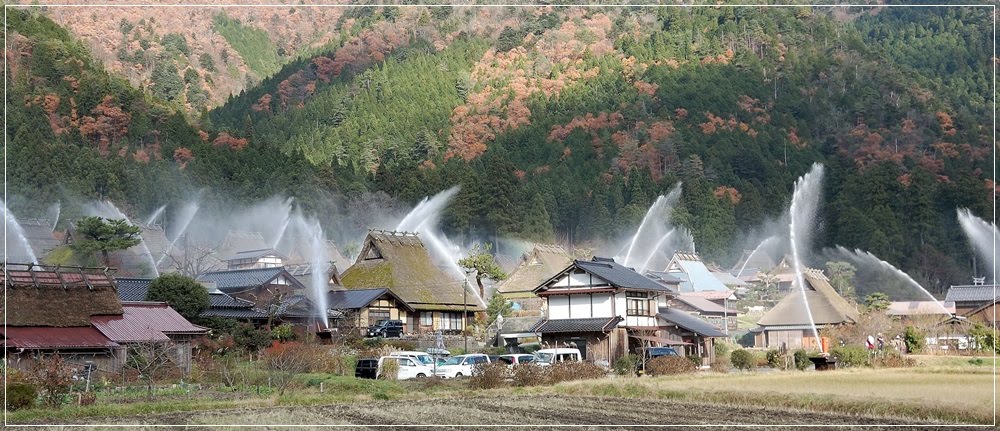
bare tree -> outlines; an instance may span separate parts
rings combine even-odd
[[[271,382],[278,390],[279,394],[283,394],[285,390],[291,382],[296,374],[303,373],[309,371],[312,359],[301,351],[300,345],[296,343],[288,343],[286,344],[280,344],[265,351],[261,359],[266,365],[270,371]]]
[[[139,379],[146,384],[148,394],[152,395],[154,384],[169,370],[176,367],[176,345],[169,341],[144,341],[136,343],[130,343],[127,347],[126,367],[136,370],[139,374]]]
[[[170,259],[174,267],[183,275],[194,278],[203,273],[221,268],[220,262],[215,256],[217,248],[207,244],[198,242],[189,242],[186,233],[181,240],[180,249],[167,255]]]

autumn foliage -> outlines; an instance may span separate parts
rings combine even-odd
[[[101,103],[92,110],[93,116],[84,116],[80,122],[80,133],[96,143],[101,154],[107,155],[112,144],[116,143],[128,133],[131,120],[131,115],[125,112],[115,103],[112,96],[105,96]]]

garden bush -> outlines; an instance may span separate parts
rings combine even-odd
[[[490,389],[503,387],[507,385],[507,379],[510,375],[510,370],[506,364],[502,362],[496,362],[492,363],[481,363],[474,366],[473,374],[470,378],[469,383],[470,387],[478,389]]]
[[[877,356],[871,360],[871,366],[882,368],[897,368],[912,367],[916,365],[916,361],[913,359],[904,357],[900,354],[896,352],[887,352],[885,355]]]
[[[718,373],[728,373],[730,367],[730,363],[729,361],[717,359],[710,364],[710,371]]]
[[[38,358],[28,373],[27,379],[39,392],[45,404],[50,407],[58,407],[65,403],[67,394],[71,391],[73,374],[68,364],[57,354]]]
[[[24,409],[29,409],[34,407],[39,393],[33,385],[26,383],[9,383],[7,389],[7,396],[5,404],[8,411],[14,411]]]
[[[775,369],[785,369],[786,364],[785,359],[785,355],[780,351],[776,349],[772,349],[767,351],[766,356],[768,366]]]
[[[739,349],[734,351],[733,351],[730,357],[732,364],[735,368],[745,370],[751,370],[756,368],[756,361],[752,353],[744,349]]]
[[[690,355],[686,357],[696,368],[698,368],[702,366],[703,362],[701,357],[696,355]]]
[[[919,353],[924,348],[926,339],[923,333],[911,326],[906,326],[903,337],[907,352],[907,353],[914,354]]]
[[[868,364],[868,352],[864,347],[856,346],[843,346],[832,349],[831,354],[838,359],[838,367],[861,367]]]
[[[794,363],[796,369],[801,370],[805,370],[811,366],[812,362],[810,361],[808,353],[803,349],[798,349],[793,353]]]
[[[548,381],[546,369],[533,363],[525,363],[512,366],[513,383],[517,386],[531,386],[544,384]]]
[[[647,363],[646,372],[652,376],[667,375],[672,375],[695,372],[697,368],[690,359],[674,356],[665,356],[652,359]]]
[[[641,358],[640,356],[633,354],[628,354],[616,360],[613,365],[613,370],[615,374],[622,376],[635,376],[638,371]]]

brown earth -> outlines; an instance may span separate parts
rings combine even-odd
[[[334,429],[377,429],[366,425],[415,425],[405,429],[425,430],[458,429],[458,427],[441,425],[476,425],[489,424],[534,425],[547,429],[560,425],[576,425],[571,429],[661,429],[663,425],[734,425],[724,429],[760,429],[741,425],[771,425],[767,429],[794,429],[787,425],[801,427],[796,429],[821,429],[825,425],[860,425],[867,429],[879,429],[878,425],[915,425],[904,429],[937,429],[936,424],[889,418],[868,417],[763,407],[753,408],[678,401],[556,395],[518,395],[453,399],[379,401],[311,407],[277,407],[265,409],[237,409],[165,414],[123,418],[95,418],[86,420],[91,424],[131,424],[189,425],[193,429],[212,429],[214,425],[265,424],[314,425],[342,425]],[[720,429],[707,426],[686,429]]]

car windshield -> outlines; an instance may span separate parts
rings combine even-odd
[[[677,355],[673,348],[666,347],[664,348],[649,348],[649,356],[656,356]]]
[[[434,362],[431,356],[427,355],[420,355],[415,358],[420,362],[427,365],[432,365]]]
[[[464,358],[462,357],[450,357],[452,358],[448,358],[440,365],[460,365],[462,362]]]
[[[550,362],[553,358],[554,354],[552,353],[535,353],[536,358],[537,356],[537,361],[542,362]]]
[[[376,322],[375,326],[386,326],[387,322],[387,320],[380,320]]]
[[[526,355],[524,356],[519,357],[519,362],[524,363],[528,363],[533,362],[536,360],[536,356]]]

